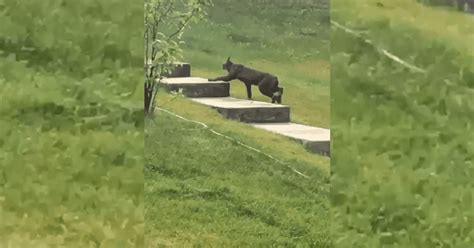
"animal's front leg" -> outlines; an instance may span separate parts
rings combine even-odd
[[[216,78],[208,79],[208,81],[225,81],[227,82],[232,80],[235,78],[231,75],[227,75],[227,76],[218,77]]]
[[[246,83],[245,84],[247,92],[247,96],[250,101],[252,98],[251,85],[252,84]]]

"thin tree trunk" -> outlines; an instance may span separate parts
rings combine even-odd
[[[144,85],[144,104],[145,114],[149,115],[153,113],[153,109],[150,107],[154,104],[152,104],[154,89],[154,82],[150,82],[150,80],[146,79],[147,81]]]

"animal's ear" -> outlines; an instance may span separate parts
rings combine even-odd
[[[230,57],[228,57],[227,62],[230,62]]]

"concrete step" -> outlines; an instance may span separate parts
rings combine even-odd
[[[226,118],[243,122],[262,123],[290,122],[290,109],[288,106],[277,104],[273,104],[269,102],[263,102],[239,99],[231,97],[221,97],[215,98],[194,98],[191,100],[214,108]]]
[[[328,129],[321,128],[309,126],[293,123],[264,123],[266,124],[258,123],[252,123],[252,126],[272,132],[277,133],[290,138],[296,140],[300,142],[304,145],[306,149],[312,152],[328,156],[330,155],[330,130]]]
[[[209,82],[206,78],[192,77],[176,77],[174,78],[168,78],[162,79],[161,84],[166,89],[170,91],[178,91],[179,89],[183,89],[182,93],[188,97],[225,97],[229,96],[230,87],[229,82],[219,81],[213,81]]]
[[[190,77],[191,75],[191,65],[188,63],[184,63],[178,62],[173,64],[173,70],[169,75],[165,75],[169,78],[180,77]]]

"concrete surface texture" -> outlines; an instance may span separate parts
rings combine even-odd
[[[330,130],[328,129],[321,128],[304,125],[293,123],[252,123],[252,126],[285,136],[299,141],[304,145],[306,149],[310,150],[312,152],[319,153],[325,155],[329,155],[330,151]]]
[[[160,81],[160,84],[165,88],[170,91],[177,91],[180,89],[182,89],[184,95],[188,97],[224,97],[229,96],[230,88],[229,82],[219,81],[215,81],[209,82],[206,78],[192,77],[178,77],[174,78],[165,78]]]
[[[283,122],[290,122],[290,109],[288,106],[256,101],[239,99],[231,97],[217,97],[213,98],[195,98],[191,100],[214,108],[226,118],[245,122],[268,123]]]
[[[321,128],[309,126],[293,123],[272,123],[270,124],[252,124],[253,126],[273,132],[281,134],[292,138],[309,141],[330,141],[330,130],[328,129]]]
[[[191,75],[191,67],[189,63],[183,63],[179,62],[173,64],[173,70],[167,77],[171,78],[176,77],[190,77]]]
[[[232,108],[289,108],[288,106],[277,104],[273,104],[269,102],[265,102],[249,100],[241,99],[230,97],[221,97],[219,98],[213,97],[209,98],[192,99],[195,101],[206,105],[208,105],[213,107]]]

